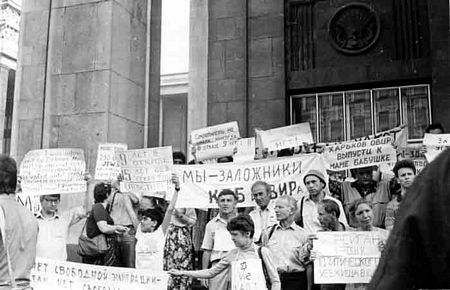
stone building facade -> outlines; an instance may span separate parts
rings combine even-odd
[[[54,147],[83,147],[92,169],[98,142],[126,142],[131,149],[180,142],[174,146],[184,149],[186,144],[163,136],[188,136],[193,129],[234,120],[238,121],[242,136],[253,136],[255,128],[267,129],[305,121],[310,122],[316,141],[337,141],[377,132],[405,123],[410,127],[410,141],[419,141],[427,124],[438,121],[450,129],[450,118],[447,112],[450,104],[449,59],[449,1],[400,0],[190,0],[190,60],[187,91],[180,112],[162,116],[159,71],[161,1],[132,0],[69,0],[65,1],[29,0],[23,2],[23,8],[20,62],[18,71],[11,151],[19,160],[29,149]],[[186,126],[166,127],[162,122],[178,124],[182,118]]]

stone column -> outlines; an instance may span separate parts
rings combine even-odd
[[[8,81],[9,73],[9,68],[6,67],[2,65],[0,65],[0,153],[2,153],[4,148],[4,140],[3,136],[4,132],[5,116],[5,112],[7,96]]]
[[[13,129],[13,144],[14,156],[20,160],[28,150],[39,148],[74,147],[84,149],[89,168],[92,172],[95,164],[97,146],[99,142],[123,142],[128,144],[129,148],[142,148],[144,144],[145,110],[146,96],[145,91],[147,62],[151,67],[151,71],[159,71],[159,54],[151,54],[151,60],[146,61],[147,31],[147,0],[120,1],[116,0],[95,1],[89,0],[29,0],[23,2],[19,59],[15,111],[15,125]],[[160,10],[151,11],[152,26],[157,31],[160,26]],[[159,93],[159,74],[157,83],[150,83],[150,91],[156,86]],[[158,41],[152,44],[154,48],[160,45]]]

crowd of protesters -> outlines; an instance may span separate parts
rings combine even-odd
[[[2,239],[0,246],[0,289],[29,289],[29,276],[35,256],[63,261],[67,260],[66,241],[70,226],[86,218],[82,233],[90,239],[103,236],[108,245],[104,253],[95,256],[83,255],[82,262],[87,264],[169,271],[168,289],[193,289],[193,279],[198,279],[202,287],[217,290],[231,289],[231,265],[236,261],[251,259],[262,259],[267,289],[399,289],[443,287],[450,287],[449,257],[450,233],[450,199],[446,193],[450,185],[450,152],[444,152],[416,178],[416,168],[411,160],[399,160],[393,169],[395,176],[393,180],[381,180],[375,166],[351,169],[352,180],[325,179],[326,172],[311,170],[304,175],[303,182],[308,192],[299,200],[286,194],[272,201],[270,185],[263,180],[255,182],[250,188],[256,207],[239,212],[237,208],[238,199],[234,191],[226,189],[220,191],[217,197],[218,212],[206,225],[201,249],[202,253],[200,268],[194,266],[193,226],[199,221],[195,209],[176,209],[180,185],[177,175],[171,176],[175,190],[169,203],[163,198],[145,196],[140,198],[131,192],[120,192],[119,181],[95,183],[93,194],[94,203],[89,211],[85,205],[63,213],[58,211],[61,195],[40,195],[41,211],[34,216],[14,200],[17,181],[17,169],[14,159],[0,155],[0,226]],[[371,284],[314,284],[313,263],[316,257],[314,247],[315,234],[321,231],[378,231],[383,238],[379,245],[381,262]],[[186,164],[186,157],[177,151],[173,156],[174,164]],[[280,151],[277,156],[291,156],[293,151]],[[430,130],[438,129],[441,134],[444,128],[434,126]],[[232,158],[224,158],[219,162],[231,162]],[[87,176],[88,183],[93,181]]]

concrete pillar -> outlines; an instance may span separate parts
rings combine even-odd
[[[159,54],[154,52],[147,61],[147,0],[120,1],[114,0],[97,1],[87,0],[27,0],[23,2],[18,72],[12,146],[13,155],[20,160],[28,150],[39,148],[75,147],[84,149],[89,170],[94,170],[98,142],[123,142],[128,144],[129,148],[142,148],[144,144],[144,137],[147,97],[145,92],[157,91],[159,100]],[[150,43],[156,50],[160,45],[160,41],[153,42],[152,33],[156,34],[160,26],[160,11],[151,10],[151,24]],[[146,65],[150,65],[149,71],[158,73],[158,82],[150,82],[154,79],[146,70]],[[149,121],[154,127],[152,102]],[[161,1],[151,1],[153,8],[154,4]],[[150,83],[146,91],[146,82]],[[150,93],[150,101],[154,97]]]
[[[187,129],[189,137],[191,131],[207,126],[208,82],[208,0],[191,0],[190,5],[190,24],[189,47],[189,75],[188,82],[189,86],[188,91],[188,123]]]
[[[9,68],[0,65],[0,153],[2,153],[4,149],[4,137],[3,139],[4,134],[5,114],[7,96],[8,80],[9,72]]]

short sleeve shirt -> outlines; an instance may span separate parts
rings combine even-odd
[[[112,225],[114,224],[113,220],[109,214],[101,203],[97,203],[93,205],[91,212],[87,219],[86,226],[86,231],[88,238],[92,238],[100,234],[101,234],[101,232],[97,225],[98,221],[106,221],[108,225]]]

